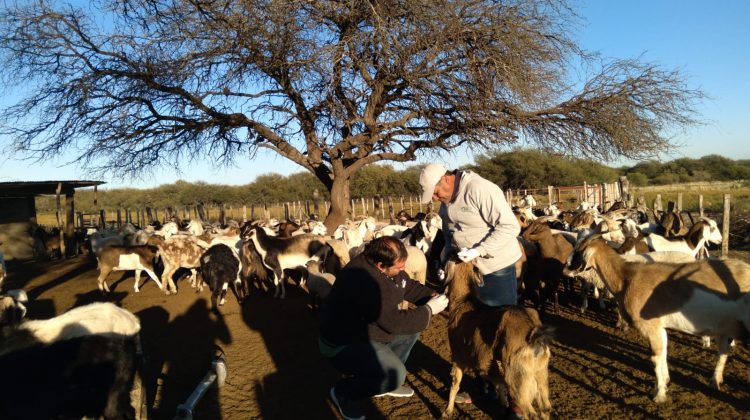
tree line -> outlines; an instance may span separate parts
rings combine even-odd
[[[620,175],[627,175],[632,185],[639,186],[698,181],[724,181],[750,178],[750,160],[733,160],[717,155],[708,155],[697,159],[683,158],[661,163],[655,160],[640,162],[633,166],[610,167],[592,160],[572,158],[533,150],[517,150],[509,152],[498,152],[477,158],[474,163],[460,168],[474,171],[505,189],[541,189],[548,185],[567,186],[615,181]],[[315,176],[305,171],[288,175],[266,174],[257,177],[253,182],[243,185],[223,185],[200,182],[192,183],[180,180],[174,183],[146,189],[124,188],[98,190],[95,203],[93,189],[78,190],[75,197],[77,211],[92,212],[101,209],[128,208],[132,209],[149,207],[158,208],[225,204],[230,206],[257,205],[296,201],[312,201],[315,190],[320,200],[330,200],[329,192]],[[351,181],[351,195],[353,199],[380,196],[387,197],[416,196],[419,192],[418,178],[422,166],[412,166],[399,171],[390,165],[370,165],[357,173]],[[54,196],[43,196],[37,198],[37,211],[55,211],[56,203]]]

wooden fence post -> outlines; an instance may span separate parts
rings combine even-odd
[[[698,198],[699,200],[699,217],[703,217],[704,215],[704,209],[703,196],[701,193]]]
[[[198,203],[197,207],[198,217],[200,221],[210,222],[208,221],[210,221],[207,216],[203,203]]]
[[[224,226],[226,225],[226,214],[225,203],[221,203],[219,209],[219,221],[223,227]]]
[[[551,205],[553,204],[553,191],[554,187],[552,185],[548,185],[547,189],[548,199],[548,204]]]
[[[317,188],[313,192],[313,212],[318,216],[320,216],[319,211],[319,193]]]
[[[679,214],[681,212],[683,208],[682,203],[683,205],[683,194],[682,192],[678,192],[677,195],[677,201],[676,205],[677,207],[676,209]]]
[[[653,209],[656,216],[658,217],[658,216],[657,212],[661,213],[663,211],[662,204],[662,199],[661,194],[657,194],[653,204]]]
[[[722,234],[721,257],[727,257],[729,249],[729,238],[730,226],[731,194],[724,194],[724,198],[722,230]]]
[[[379,213],[382,206],[381,197],[377,194],[373,199],[373,213],[375,218],[377,218]]]

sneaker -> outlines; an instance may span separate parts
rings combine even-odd
[[[383,394],[376,395],[375,397],[389,396],[396,397],[410,397],[414,395],[414,390],[409,387],[405,385],[401,385],[401,386],[394,390]]]
[[[355,401],[349,401],[343,398],[337,396],[335,391],[335,387],[332,387],[330,391],[331,399],[339,411],[342,416],[345,420],[364,420],[365,418],[361,408]]]

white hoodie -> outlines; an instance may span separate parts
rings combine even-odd
[[[520,232],[520,226],[501,189],[495,184],[470,171],[458,171],[456,175],[457,189],[453,200],[448,205],[442,204],[439,211],[443,221],[443,232],[446,236],[446,246],[452,246],[458,249],[465,248],[478,248],[481,256],[473,261],[484,276],[514,264],[522,255],[517,237]]]

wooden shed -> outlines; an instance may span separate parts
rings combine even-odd
[[[56,195],[59,203],[63,228],[61,234],[64,238],[64,243],[71,246],[74,242],[75,224],[74,192],[76,188],[89,187],[95,187],[105,183],[101,181],[71,180],[67,181],[39,181],[17,182],[0,182],[0,248],[3,252],[6,260],[25,260],[34,258],[35,254],[34,249],[35,244],[32,235],[37,223],[36,216],[35,197],[39,195]]]

